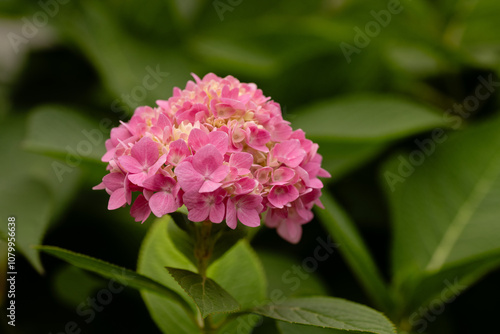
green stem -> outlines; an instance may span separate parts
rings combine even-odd
[[[197,268],[198,272],[205,280],[206,276],[207,278],[206,273],[210,259],[213,253],[214,246],[216,241],[216,236],[212,234],[212,223],[209,221],[205,221],[198,225],[197,224],[196,233],[196,241],[194,249],[194,254],[197,261]],[[217,330],[213,327],[211,316],[207,316],[207,317],[203,319],[203,323],[201,329],[202,333],[207,334],[214,334]]]

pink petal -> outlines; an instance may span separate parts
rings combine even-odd
[[[241,223],[247,226],[251,227],[255,227],[260,226],[260,216],[256,209],[247,209],[241,208],[237,210],[237,216]]]
[[[157,143],[152,140],[152,139],[148,137],[144,137],[134,145],[131,150],[131,156],[135,158],[139,164],[145,167],[151,166],[158,160],[159,152]]]
[[[216,223],[221,223],[224,218],[225,212],[225,207],[223,203],[217,203],[211,208],[209,218],[211,222]]]
[[[175,166],[177,166],[184,158],[190,154],[189,148],[188,147],[186,143],[183,139],[179,139],[175,141],[171,143],[170,142],[169,151],[166,160],[169,163]]]
[[[196,171],[200,174],[205,177],[209,176],[216,171],[219,167],[223,165],[223,157],[216,147],[210,144],[208,144],[202,148],[194,155],[193,160],[193,166]]]
[[[235,229],[237,225],[237,220],[235,204],[232,199],[228,199],[226,206],[226,223],[231,229]]]
[[[125,190],[124,188],[120,188],[116,190],[111,194],[108,204],[108,210],[114,210],[121,207],[125,205],[127,201],[126,198],[125,194]]]
[[[128,156],[122,156],[118,158],[118,160],[123,169],[129,172],[130,173],[139,173],[143,171],[145,167],[141,165],[134,157]]]
[[[163,191],[153,194],[149,200],[149,206],[156,217],[161,217],[171,212],[175,212],[178,208],[175,198],[172,194]]]
[[[162,167],[166,160],[166,155],[162,155],[152,166],[148,168],[148,176],[150,176],[154,174]]]
[[[223,183],[215,182],[214,182],[210,180],[205,180],[205,181],[201,187],[199,188],[199,192],[202,193],[206,193],[214,191],[219,188],[222,184]]]
[[[268,182],[270,178],[272,170],[274,170],[270,167],[265,167],[258,169],[255,173],[255,177],[258,182],[262,184],[264,184]]]
[[[299,224],[294,223],[287,220],[279,225],[277,229],[278,234],[284,239],[288,241],[293,244],[297,244],[300,240],[302,235],[302,226]]]
[[[286,167],[281,167],[273,171],[272,180],[273,182],[270,184],[277,185],[283,185],[287,183],[289,181],[295,176],[295,172],[291,169]]]
[[[264,152],[269,152],[269,150],[267,146],[266,147],[266,143],[270,141],[271,137],[270,133],[266,130],[264,129],[260,129],[256,126],[252,126],[247,129],[247,142],[249,146],[257,150]]]
[[[235,194],[239,195],[243,194],[247,194],[253,191],[257,185],[257,181],[255,179],[247,177],[245,177],[241,179],[234,183],[235,189]]]
[[[228,136],[225,132],[221,131],[213,131],[208,134],[209,140],[209,142],[217,148],[222,155],[223,155],[227,152],[228,148]]]
[[[191,131],[188,138],[188,143],[191,148],[195,151],[197,151],[208,144],[209,142],[209,138],[207,134],[203,131],[197,128],[195,128],[191,130]]]
[[[124,185],[125,174],[115,172],[105,175],[103,178],[103,182],[107,189],[114,191],[119,188],[122,188]]]
[[[229,171],[229,166],[225,165],[220,165],[209,177],[209,179],[215,182],[219,182],[223,180],[228,175]]]
[[[276,207],[281,208],[285,205],[295,200],[299,197],[299,193],[297,189],[292,185],[286,186],[273,186],[268,196],[269,202]]]
[[[139,195],[134,202],[131,208],[130,213],[134,218],[135,216],[135,221],[143,223],[149,216],[151,212],[150,208],[149,207],[148,202],[143,195]]]
[[[185,192],[198,191],[203,184],[205,179],[199,172],[195,170],[191,162],[184,161],[175,168],[174,172],[181,187]]]
[[[92,190],[101,190],[106,189],[106,187],[104,183],[102,182],[97,185],[93,187],[92,186]]]
[[[236,153],[233,153],[230,157],[229,162],[229,166],[237,168],[238,171],[238,175],[244,175],[249,173],[250,171],[251,166],[253,162],[253,157],[250,153],[244,152],[240,152]]]
[[[302,161],[305,157],[306,153],[301,147],[299,140],[295,139],[292,140],[288,140],[281,143],[276,144],[273,148],[272,155],[280,162],[285,163],[288,167],[293,168],[297,167]]]
[[[142,187],[143,186],[143,182],[148,178],[148,174],[145,172],[142,172],[134,174],[129,174],[128,177],[129,180],[134,184]]]

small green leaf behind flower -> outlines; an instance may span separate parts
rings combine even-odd
[[[225,290],[213,280],[190,271],[176,268],[166,267],[169,273],[194,301],[198,307],[201,313],[203,318],[211,314],[218,313],[233,312],[238,311],[240,307],[237,301]]]

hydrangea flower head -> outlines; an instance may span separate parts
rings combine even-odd
[[[320,197],[323,184],[317,177],[331,177],[321,166],[321,156],[317,152],[319,146],[306,138],[302,130],[293,131],[289,123],[283,119],[280,105],[264,95],[253,83],[242,83],[232,76],[221,78],[210,72],[202,80],[193,74],[195,82],[189,81],[184,90],[174,88],[173,96],[167,100],[158,100],[156,108],[138,107],[130,121],[111,130],[111,138],[106,141],[107,152],[102,159],[108,166],[109,173],[95,189],[105,189],[110,195],[108,209],[113,210],[131,203],[131,214],[138,221],[144,222],[152,212],[157,218],[174,211],[185,204],[190,221],[225,222],[232,229],[236,228],[238,221],[247,226],[255,227],[261,224],[261,215],[265,213],[265,224],[269,227],[276,228],[279,235],[290,242],[297,243],[302,236],[302,225],[313,219],[312,208],[315,204],[321,206]],[[140,193],[132,204],[132,195],[135,191]]]

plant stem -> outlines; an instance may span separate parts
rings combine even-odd
[[[205,278],[209,260],[212,255],[214,245],[214,241],[211,237],[212,223],[205,221],[197,228],[196,235],[196,242],[194,250],[195,256],[197,260],[197,266],[198,272],[201,276]]]

